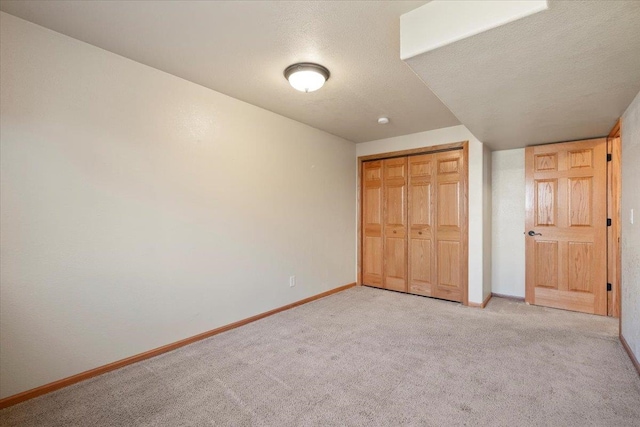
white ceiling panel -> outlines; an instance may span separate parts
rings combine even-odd
[[[426,1],[347,1],[325,2],[303,1],[291,2],[225,1],[1,1],[0,10],[131,59],[353,141],[360,142],[440,128],[460,124],[455,117],[399,56],[399,18],[401,14],[423,5]],[[332,76],[321,90],[307,94],[293,90],[283,76],[284,68],[295,62],[317,62],[329,68]],[[382,126],[376,123],[379,116],[390,116],[390,124]]]
[[[410,58],[406,61],[473,134],[494,149],[508,149],[543,143],[591,138],[606,135],[640,90],[640,1],[612,1],[549,1],[549,9],[426,53]],[[455,25],[455,17],[451,17],[451,25]]]

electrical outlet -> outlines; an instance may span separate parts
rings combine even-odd
[[[289,285],[290,287],[294,287],[296,284],[296,277],[295,275],[291,275],[289,279]]]

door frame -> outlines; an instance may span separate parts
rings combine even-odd
[[[458,142],[383,153],[361,156],[357,158],[357,255],[357,285],[362,287],[362,261],[363,257],[362,238],[363,207],[362,206],[362,166],[364,162],[369,161],[380,160],[392,158],[458,150],[462,150],[463,154],[462,159],[464,166],[462,175],[463,199],[462,207],[464,220],[461,228],[463,257],[462,272],[462,305],[468,306],[468,220],[468,205],[469,201],[468,186],[468,150],[469,140]]]
[[[608,306],[608,316],[621,318],[621,225],[621,165],[622,143],[621,132],[622,120],[620,117],[617,121],[607,137],[607,153],[611,155],[611,161],[607,163],[608,174],[607,191],[608,217],[612,220],[610,230],[608,230],[607,243],[607,282],[612,284],[612,288],[611,292],[608,296],[612,302]]]

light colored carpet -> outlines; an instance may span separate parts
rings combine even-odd
[[[265,319],[197,343],[1,411],[0,426],[322,426],[333,425],[368,426],[434,425],[553,426],[640,426],[640,379],[617,339],[617,320],[527,305],[495,297],[484,310],[442,301],[368,288],[357,287]]]

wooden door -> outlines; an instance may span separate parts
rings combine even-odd
[[[465,247],[466,243],[464,230],[466,222],[464,204],[465,193],[464,188],[466,166],[464,162],[464,156],[461,150],[439,153],[434,155],[435,183],[434,201],[435,205],[435,261],[436,271],[435,286],[432,292],[432,296],[455,301],[462,301],[463,295],[463,288],[466,284],[467,264]]]
[[[606,315],[607,311],[606,281],[607,277],[607,219],[606,215],[607,197],[606,187],[607,171],[606,165],[607,153],[606,139],[598,139],[530,147],[526,149],[525,163],[526,186],[526,299],[528,303],[570,310]]]
[[[383,240],[384,265],[383,270],[383,284],[386,289],[407,292],[407,286],[407,161],[407,157],[383,160]]]
[[[363,230],[362,247],[363,256],[362,273],[362,280],[364,284],[379,287],[383,287],[383,240],[382,229],[383,207],[382,170],[382,161],[373,161],[363,163],[362,174],[362,226]]]
[[[434,188],[433,184],[434,176],[434,154],[427,154],[408,157],[408,289],[409,293],[427,296],[432,296],[432,290],[434,285],[435,271],[434,230],[433,223],[434,213],[433,196]]]

